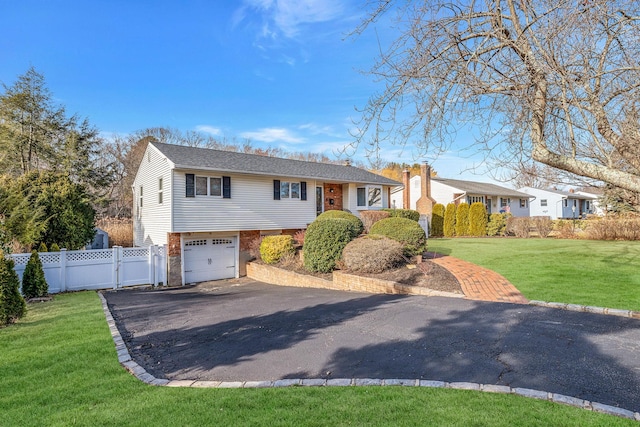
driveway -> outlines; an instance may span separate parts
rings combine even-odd
[[[377,295],[317,289],[281,287],[240,279],[169,290],[130,290],[104,293],[108,304],[133,358],[150,373],[158,378],[177,379],[238,381],[296,378],[393,378],[472,382],[536,389],[640,411],[640,320],[515,304],[493,303],[436,297]]]

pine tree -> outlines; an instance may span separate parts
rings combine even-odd
[[[43,267],[37,251],[33,250],[23,273],[22,290],[24,297],[28,299],[33,298],[46,296],[48,293],[48,285],[45,279]]]
[[[14,322],[18,319],[23,316],[26,310],[26,304],[24,299],[20,294],[19,288],[20,284],[18,276],[14,270],[14,263],[12,259],[5,258],[4,254],[0,252],[0,325],[6,325]]]

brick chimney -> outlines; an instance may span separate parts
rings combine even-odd
[[[403,209],[410,209],[410,170],[406,169],[402,171],[402,181],[404,186],[403,193]]]
[[[416,203],[416,209],[421,215],[425,215],[430,218],[432,213],[433,205],[435,204],[435,200],[431,196],[431,168],[427,163],[423,163],[420,168],[421,188],[421,193],[419,198]]]

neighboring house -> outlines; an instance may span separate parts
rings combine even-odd
[[[423,174],[409,178],[407,171],[403,177],[404,187],[393,190],[391,196],[392,206],[415,209],[417,199],[425,185],[430,187],[429,196],[437,203],[445,205],[452,204],[481,202],[485,204],[488,213],[509,212],[515,216],[529,216],[529,195],[522,192],[492,184],[435,177],[428,177]],[[405,201],[405,188],[409,188],[409,199]]]
[[[530,203],[531,207],[531,216],[547,216],[553,219],[565,219],[580,218],[587,215],[596,213],[597,195],[588,193],[571,191],[567,192],[553,189],[541,189],[530,187],[523,187],[518,190],[526,193],[533,197]]]
[[[168,244],[169,285],[243,276],[250,245],[262,235],[292,233],[304,229],[324,210],[348,210],[358,215],[360,210],[373,210],[389,207],[389,191],[401,183],[353,166],[318,163],[158,143],[153,142],[148,145],[133,184],[134,202],[134,245],[143,246]]]

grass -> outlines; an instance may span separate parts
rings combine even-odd
[[[0,424],[9,426],[78,425],[141,425],[183,426],[200,425],[356,425],[360,426],[377,425],[544,426],[609,426],[638,425],[632,421],[547,402],[520,397],[459,390],[397,387],[335,387],[263,389],[200,389],[157,387],[145,385],[126,372],[119,364],[98,296],[93,291],[57,295],[54,301],[30,306],[27,316],[18,323],[0,330]]]
[[[500,273],[513,283],[528,299],[632,310],[640,311],[640,242],[547,239],[487,238],[460,238],[456,239],[430,239],[429,250],[449,255],[472,262]]]

